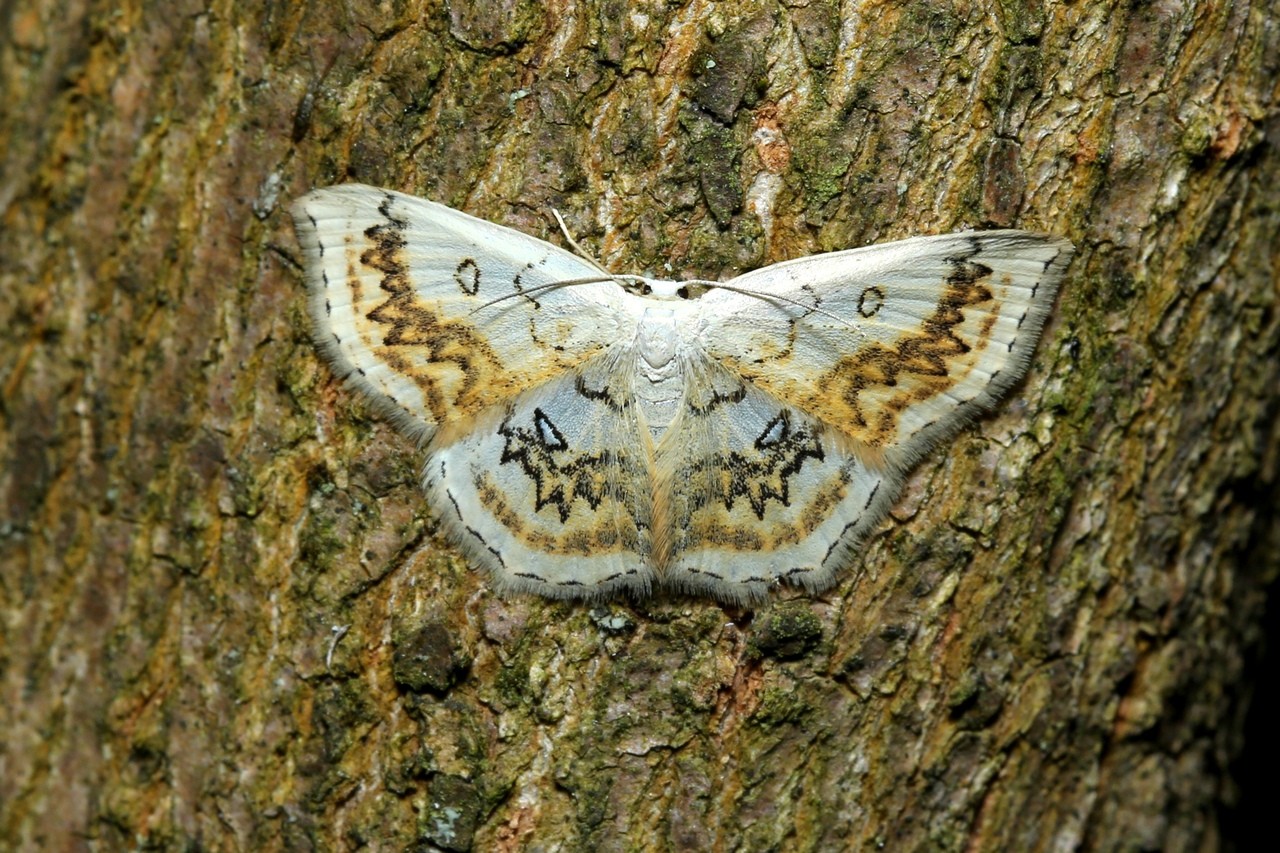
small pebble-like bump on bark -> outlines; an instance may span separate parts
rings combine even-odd
[[[438,621],[430,621],[410,632],[399,635],[396,639],[392,665],[394,681],[401,687],[416,693],[429,692],[439,695],[446,693],[462,679],[470,665],[470,661],[444,624]]]
[[[440,775],[432,779],[429,786],[427,806],[421,817],[421,834],[424,840],[448,851],[469,851],[473,848],[474,835],[480,819],[480,797],[473,784],[458,776]]]
[[[759,656],[783,660],[800,658],[812,651],[822,639],[822,623],[805,604],[796,602],[788,602],[780,605],[766,615],[757,634],[750,644],[751,650]]]

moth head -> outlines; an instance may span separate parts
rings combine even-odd
[[[615,275],[612,279],[627,292],[635,296],[659,299],[669,299],[684,298],[677,293],[682,283],[678,282],[628,275]]]
[[[717,286],[715,282],[699,280],[677,281],[654,279],[638,276],[621,276],[614,276],[614,281],[632,295],[663,300],[691,300],[699,298],[711,288]]]

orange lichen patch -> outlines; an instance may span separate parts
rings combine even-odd
[[[752,137],[756,152],[765,168],[771,173],[779,174],[785,171],[789,164],[792,154],[791,146],[785,137],[778,115],[779,111],[777,104],[769,104],[757,108],[754,113],[754,123]]]
[[[1219,160],[1227,160],[1239,150],[1251,124],[1248,117],[1239,112],[1232,112],[1225,122],[1218,130],[1217,134],[1209,145],[1209,149]]]
[[[1072,154],[1072,158],[1077,166],[1085,166],[1097,164],[1102,156],[1102,152],[1108,148],[1108,144],[1105,140],[1111,131],[1110,116],[1107,111],[1100,111],[1098,117],[1077,133],[1075,150]]]

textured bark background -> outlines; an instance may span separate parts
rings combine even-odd
[[[0,497],[0,835],[12,848],[441,849],[1214,849],[1220,846],[1260,633],[1266,588],[1278,570],[1280,179],[1280,6],[1278,2],[860,2],[829,0],[256,3],[32,1],[0,3]],[[973,226],[1019,226],[1069,236],[1079,247],[1030,375],[1000,407],[920,465],[898,505],[835,590],[816,599],[786,592],[754,611],[683,598],[579,605],[497,597],[433,533],[412,447],[341,389],[310,347],[288,201],[311,187],[350,179],[416,192],[552,240],[551,205],[612,269],[711,278],[818,251]]]

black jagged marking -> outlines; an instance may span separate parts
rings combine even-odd
[[[499,551],[488,544],[484,537],[476,530],[469,526],[464,526],[465,530],[479,541],[495,558],[502,567],[506,569],[506,565]]]
[[[565,580],[557,582],[557,586],[573,586],[582,587],[586,585],[581,582],[576,580]]]
[[[812,301],[812,305],[798,304],[793,307],[801,309],[802,313],[796,316],[788,316],[788,322],[790,326],[789,336],[791,339],[789,348],[794,348],[795,338],[797,331],[796,327],[799,321],[806,319],[820,310],[824,302],[822,294],[815,290],[810,283],[800,285],[799,290],[809,296]]]
[[[1053,256],[1044,262],[1042,270],[1042,275],[1048,273],[1053,266],[1064,253],[1059,249],[1054,252]],[[1033,284],[1031,292],[1031,299],[1035,298],[1038,290],[1042,283],[1042,279],[1037,278]]]
[[[385,274],[380,284],[383,289],[392,294],[404,293],[410,289],[407,269],[400,257],[400,251],[408,245],[403,234],[408,222],[392,217],[388,207],[392,200],[389,196],[378,208],[387,221],[371,226],[364,231],[364,235],[373,245],[362,253],[360,260],[363,265],[371,267]]]
[[[864,506],[864,511],[869,508],[882,483],[878,481],[872,490]]]
[[[573,501],[579,499],[585,500],[592,510],[597,510],[605,498],[611,496],[614,478],[594,476],[601,469],[627,470],[626,456],[610,450],[591,455],[575,455],[568,451],[568,444],[541,410],[535,408],[533,429],[514,426],[508,418],[497,428],[505,443],[499,464],[517,463],[523,472],[535,485],[535,513],[548,506],[553,506],[563,525],[569,518]],[[550,427],[561,446],[548,445],[543,434],[543,424]],[[641,527],[641,520],[636,519],[637,527]]]
[[[740,497],[747,500],[757,518],[763,521],[769,500],[775,500],[784,506],[790,507],[789,479],[800,471],[806,459],[825,461],[825,455],[818,434],[803,428],[794,428],[784,410],[770,422],[755,443],[756,454],[747,455],[736,450],[698,460],[690,469],[691,480],[709,476],[717,480],[722,472],[729,474],[729,483],[722,496],[726,510],[732,511],[735,501]],[[780,425],[783,432],[775,441],[764,441]]]
[[[861,519],[861,515],[859,517],[846,524],[827,550],[820,564],[825,564],[837,547],[841,544],[849,530],[858,524]]]
[[[547,583],[546,579],[533,573],[523,572],[515,572],[513,576],[522,578],[535,580],[541,583]]]
[[[862,516],[860,515],[845,525],[827,550],[819,564],[825,564],[835,550],[844,540],[849,531],[861,522]],[[881,483],[877,483],[872,492],[864,508],[864,513],[870,504]]]
[[[544,412],[541,408],[534,408],[534,422],[538,436],[543,446],[550,450],[565,450],[568,446],[567,442],[556,426]],[[546,435],[549,429],[552,441],[548,441]]]
[[[383,202],[379,205],[378,210],[387,220],[395,225],[401,230],[406,229],[409,223],[407,219],[398,218],[393,215],[390,210],[391,206],[396,200],[394,195],[387,193],[384,197]]]
[[[456,514],[458,516],[459,520],[465,522],[463,515],[460,510],[460,506],[450,490],[446,489],[446,494],[453,506]],[[445,476],[442,470],[442,477]]]
[[[971,250],[967,253],[958,253],[943,259],[952,266],[953,270],[946,278],[947,282],[953,285],[962,286],[972,285],[990,276],[994,270],[990,267],[972,259],[982,254],[982,247],[981,242],[976,234],[967,236],[966,240]]]
[[[606,583],[624,576],[622,572],[616,572],[602,579],[598,585]]]
[[[466,257],[458,264],[453,275],[455,281],[466,296],[476,296],[480,287],[481,271],[474,258]]]
[[[761,576],[749,576],[751,577],[744,578],[738,581],[739,584],[762,583],[768,585],[772,579]]]
[[[834,386],[826,395],[839,398],[848,409],[852,428],[871,432],[867,442],[877,447],[893,443],[901,410],[888,411],[874,401],[869,404],[862,400],[863,392],[879,388],[895,388],[905,380],[913,380],[917,377],[949,377],[959,357],[972,351],[972,345],[959,334],[969,308],[990,303],[996,298],[987,284],[993,269],[972,259],[981,253],[981,245],[971,236],[965,242],[970,251],[959,251],[943,259],[951,268],[943,280],[945,285],[931,314],[923,318],[918,327],[908,330],[892,341],[868,343],[836,363],[820,382]]]
[[[522,278],[525,272],[535,269],[537,265],[532,262],[528,262],[522,270],[513,276],[512,283],[518,293],[533,306],[534,310],[540,310],[541,306],[540,302],[534,297],[525,292],[522,283]]]
[[[965,262],[982,252],[981,242],[977,238],[977,232],[974,233],[955,235],[962,238],[969,248],[968,254],[961,252],[944,259],[950,263]]]
[[[878,286],[873,286],[864,289],[860,295],[857,308],[859,314],[865,318],[870,318],[876,315],[884,305],[886,297],[884,291]],[[874,301],[870,306],[866,305],[869,294]]]
[[[697,416],[705,416],[721,406],[727,404],[736,404],[746,398],[747,389],[744,383],[738,383],[737,387],[731,392],[724,394],[716,390],[712,391],[711,399],[704,405],[700,406],[690,402],[687,409]]]
[[[326,295],[325,302],[326,316],[331,316],[332,312],[331,304],[329,299]]]
[[[989,277],[993,272],[992,268],[972,259],[981,253],[980,245],[976,241],[971,241],[975,250],[971,254],[950,256],[944,260],[953,266],[952,272],[946,276],[946,281],[951,284],[963,286],[972,285]]]
[[[387,221],[369,227],[363,232],[370,244],[359,257],[362,265],[382,273],[378,286],[390,296],[366,315],[369,320],[383,327],[379,358],[394,370],[406,375],[416,383],[428,409],[437,421],[444,421],[452,414],[451,407],[476,408],[484,403],[482,382],[488,370],[502,370],[502,363],[487,341],[475,331],[474,324],[464,319],[450,318],[440,313],[437,302],[423,302],[414,289],[403,251],[407,245],[404,233],[409,221],[394,216],[390,210],[395,198],[388,194],[378,209]],[[414,371],[400,347],[412,348],[412,359],[456,366],[462,378],[448,400],[440,383],[426,372]],[[477,267],[475,283],[478,289],[479,271]]]
[[[787,439],[790,433],[789,421],[784,412],[780,411],[766,426],[762,433],[755,440],[755,447],[759,450],[778,445]],[[770,438],[771,434],[780,427],[780,433],[776,438]]]
[[[608,387],[598,389],[587,387],[584,376],[580,374],[575,377],[575,392],[586,399],[602,403],[612,411],[620,414],[624,409],[624,405],[613,396]]]
[[[318,231],[318,223],[314,216],[307,212],[306,215],[313,229],[316,233],[316,242],[319,252],[319,256],[322,260],[325,254],[325,250],[323,241],[320,238]],[[325,280],[327,286],[327,277]]]
[[[956,285],[974,285],[988,278],[993,272],[992,268],[980,263],[972,261],[961,261],[953,263],[954,269],[947,277],[947,282]],[[986,297],[990,299],[990,294]]]

